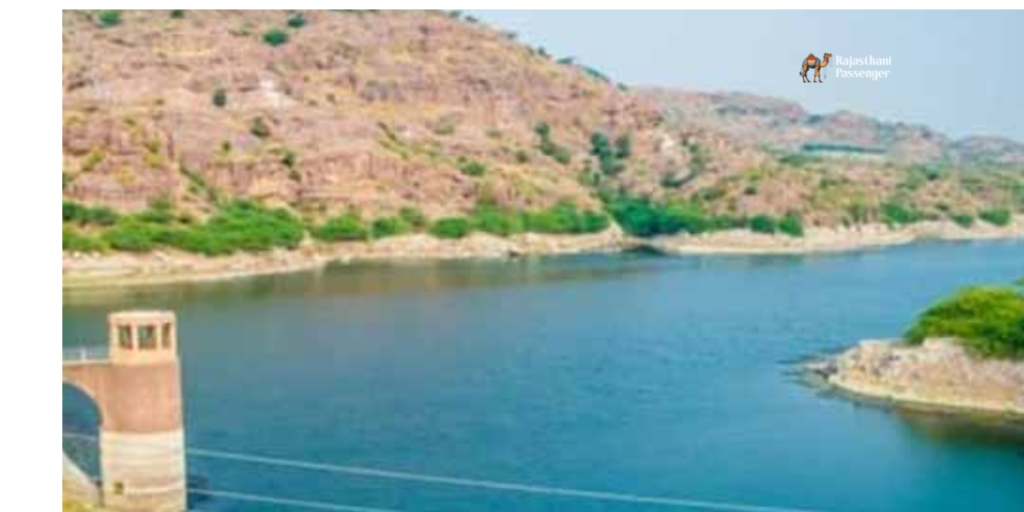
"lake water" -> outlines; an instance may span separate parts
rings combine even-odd
[[[189,446],[410,472],[678,498],[839,512],[1024,511],[1024,428],[1003,422],[894,411],[841,399],[803,385],[792,369],[799,359],[837,350],[861,338],[897,336],[924,306],[959,287],[977,283],[1004,283],[1024,275],[1024,242],[937,243],[847,254],[804,257],[660,257],[637,255],[602,255],[509,261],[340,266],[305,274],[117,292],[64,293],[64,347],[103,342],[105,313],[120,308],[171,308],[178,312]],[[375,478],[190,457],[189,473],[207,488],[414,512],[494,512],[688,510],[682,507],[610,502]],[[216,498],[194,503],[198,511],[263,511],[292,509]],[[66,429],[82,424],[83,412],[65,398]]]

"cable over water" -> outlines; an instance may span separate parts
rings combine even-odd
[[[369,477],[500,491],[595,500],[600,501],[650,505],[722,512],[827,512],[819,509],[759,505],[743,503],[686,498],[651,496],[628,493],[580,489],[515,482],[427,474],[350,465],[335,464],[236,452],[189,447],[186,453],[191,456],[278,467]],[[96,440],[94,436],[64,433],[65,437]]]

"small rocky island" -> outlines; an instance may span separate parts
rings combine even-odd
[[[963,290],[928,309],[901,340],[867,340],[838,355],[810,363],[808,369],[836,389],[860,396],[891,401],[897,404],[1002,414],[1024,418],[1024,294],[1011,287],[974,287]]]

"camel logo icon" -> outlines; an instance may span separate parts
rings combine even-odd
[[[828,65],[830,57],[833,55],[829,53],[824,53],[824,60],[818,59],[814,54],[810,54],[802,63],[802,68],[799,74],[803,79],[803,83],[811,83],[807,76],[809,70],[814,69],[814,82],[822,83],[821,76],[821,70]]]

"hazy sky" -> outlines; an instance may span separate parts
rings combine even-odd
[[[923,123],[956,137],[972,134],[1004,135],[1024,142],[1024,12],[799,11],[473,11],[476,16],[501,29],[517,32],[522,42],[543,46],[556,56],[574,56],[617,80],[632,85],[661,85],[701,91],[741,91],[792,99],[815,113],[846,109],[893,121]],[[798,74],[802,59],[812,52],[820,58],[826,52],[845,57],[892,57],[892,66],[852,68],[891,70],[887,79],[836,79],[834,61],[829,63],[825,84],[804,84]]]

